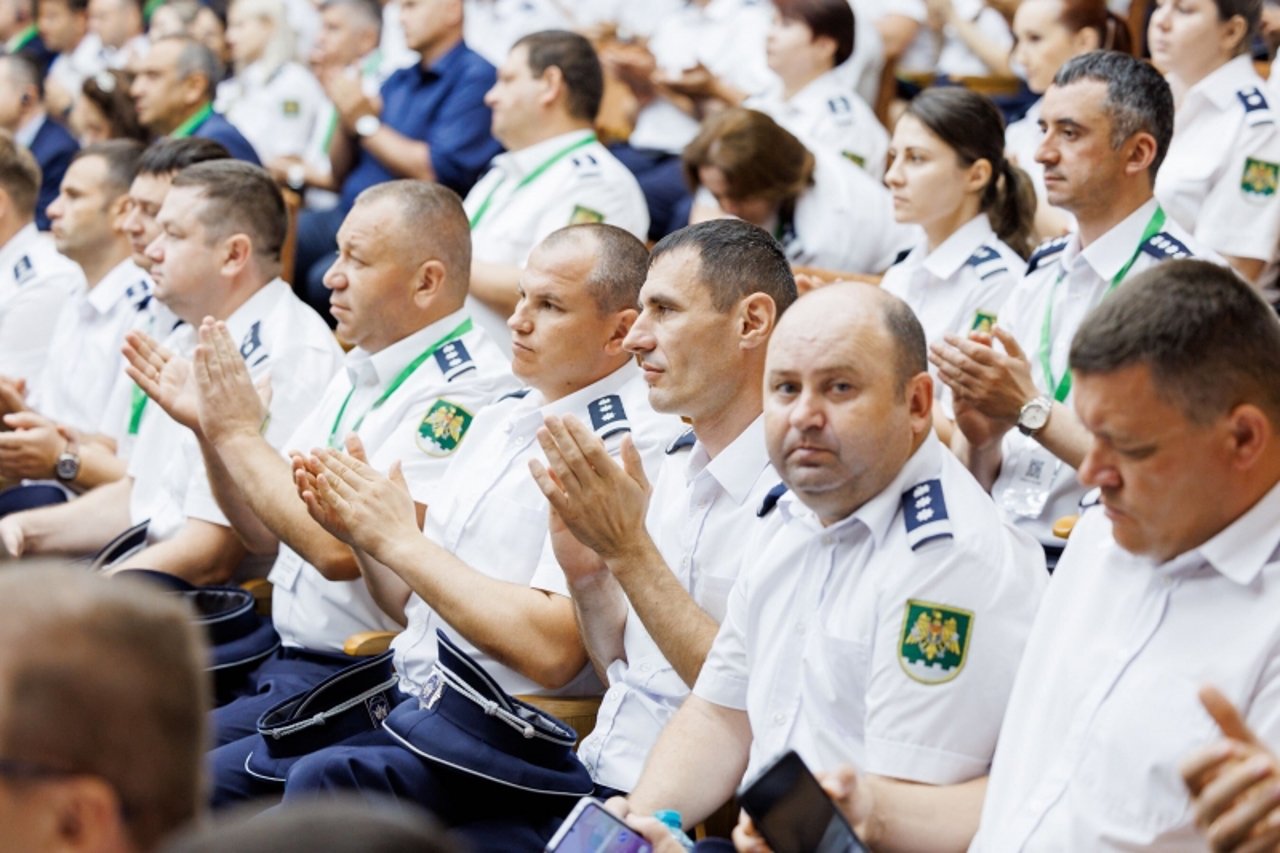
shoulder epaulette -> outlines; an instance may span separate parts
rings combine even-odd
[[[35,277],[36,271],[29,255],[24,255],[14,264],[13,271],[14,279],[17,284],[23,284]]]
[[[1030,273],[1034,271],[1047,259],[1064,250],[1070,239],[1070,234],[1046,241],[1040,244],[1029,258],[1026,272]]]
[[[133,304],[136,310],[141,311],[149,304],[152,288],[148,280],[142,279],[129,286],[126,291],[125,298]]]
[[[784,483],[779,483],[768,491],[757,512],[757,516],[762,518],[769,514],[774,508],[782,496],[787,492],[788,488]]]
[[[240,345],[239,351],[246,362],[252,366],[256,366],[266,360],[269,354],[265,352],[255,360],[250,360],[258,351],[263,349],[263,343],[261,339],[261,321],[255,321],[246,334]]]
[[[533,389],[526,387],[508,393],[497,399],[500,401],[510,399],[522,399],[528,395]]]
[[[581,176],[594,176],[599,174],[600,163],[594,154],[588,152],[578,154],[572,158],[572,163],[575,172],[580,173]]]
[[[827,104],[829,111],[837,122],[841,124],[847,124],[852,121],[853,115],[852,104],[848,97],[842,95],[828,99]]]
[[[665,451],[666,455],[671,455],[685,448],[690,448],[695,445],[697,440],[692,427],[690,427],[670,442]]]
[[[985,280],[991,277],[1008,271],[1008,265],[998,251],[991,247],[982,244],[966,261],[966,265],[973,267],[981,279]]]
[[[937,539],[953,538],[953,529],[948,515],[940,479],[931,479],[917,484],[902,494],[903,515],[909,544],[913,551],[918,549],[926,543]]]
[[[913,250],[909,248],[901,251],[897,254],[891,266],[895,266],[904,261],[910,255]]]
[[[455,339],[445,344],[436,351],[434,357],[447,382],[451,382],[459,376],[477,368],[463,341]]]
[[[1154,235],[1141,245],[1141,251],[1153,256],[1159,260],[1178,260],[1193,257],[1193,254],[1187,246],[1166,232],[1162,231]]]
[[[1274,123],[1274,116],[1269,107],[1266,97],[1258,87],[1250,87],[1240,90],[1236,93],[1244,108],[1246,115],[1246,121],[1250,126],[1268,123]]]
[[[631,428],[625,412],[621,398],[617,395],[607,395],[596,400],[589,404],[588,409],[592,428],[601,440],[605,440],[614,435],[621,432],[629,432]]]

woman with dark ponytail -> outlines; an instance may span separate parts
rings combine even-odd
[[[881,287],[906,301],[919,318],[930,344],[946,335],[991,330],[1006,298],[1020,277],[1031,249],[1036,197],[1027,175],[1008,161],[1004,153],[1004,125],[999,109],[987,97],[956,86],[924,90],[911,101],[895,128],[890,150],[891,164],[885,179],[893,198],[895,220],[920,225],[924,235],[884,276]],[[935,387],[946,417],[952,416],[942,382]]]
[[[1011,63],[1033,93],[1044,94],[1059,70],[1070,58],[1099,49],[1130,53],[1132,45],[1127,22],[1108,10],[1106,0],[1021,0],[1012,22],[1016,39]],[[1037,100],[1022,119],[1009,125],[1006,132],[1006,152],[1031,177],[1039,203],[1036,220],[1036,230],[1040,238],[1056,237],[1075,229],[1075,220],[1069,213],[1047,205],[1043,177],[1043,167],[1035,161],[1035,153],[1043,137],[1039,124],[1040,104]]]

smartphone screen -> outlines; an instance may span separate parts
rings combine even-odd
[[[652,847],[647,841],[624,823],[604,809],[598,801],[584,798],[574,809],[546,848],[547,853],[651,853]]]
[[[739,792],[739,801],[775,853],[867,853],[865,849],[833,802],[797,754],[789,751],[767,768],[751,783]]]

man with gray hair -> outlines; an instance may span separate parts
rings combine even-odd
[[[77,850],[87,853],[143,853],[155,849],[175,831],[194,820],[201,811],[203,724],[208,695],[206,650],[183,603],[138,581],[110,582],[78,570],[47,566],[10,568],[0,574],[0,835],[5,849],[32,853]]]
[[[213,110],[215,88],[222,75],[221,63],[208,48],[195,39],[185,36],[172,36],[159,39],[147,54],[138,61],[130,94],[134,101],[140,123],[156,134],[176,138],[198,136],[214,140],[224,145],[234,158],[258,165],[259,159],[251,144],[224,118]]]
[[[1130,276],[1167,260],[1195,256],[1225,263],[1167,217],[1152,193],[1156,175],[1172,138],[1174,102],[1169,86],[1151,65],[1124,54],[1100,51],[1082,55],[1065,64],[1043,98],[1040,123],[1046,133],[1036,157],[1043,164],[1049,203],[1074,213],[1080,226],[1076,233],[1044,244],[1032,255],[1025,277],[1011,295],[992,334],[951,335],[933,345],[931,359],[954,394],[957,427],[951,447],[992,495],[1007,519],[1042,543],[1052,571],[1063,547],[1052,531],[1056,519],[1075,513],[1084,492],[1075,474],[1089,446],[1089,435],[1071,409],[1072,380],[1066,365],[1070,341],[1087,313]]]

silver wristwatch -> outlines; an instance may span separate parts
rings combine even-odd
[[[62,483],[70,483],[74,481],[80,472],[81,460],[77,452],[78,448],[73,438],[67,444],[63,451],[56,460],[54,466],[55,477]]]
[[[1047,396],[1040,396],[1028,402],[1021,408],[1017,422],[1017,427],[1024,435],[1033,436],[1045,427],[1049,419],[1052,407],[1052,402]]]
[[[355,123],[354,128],[358,136],[362,138],[367,138],[376,134],[381,127],[382,123],[378,116],[374,115],[366,115],[359,118]]]

